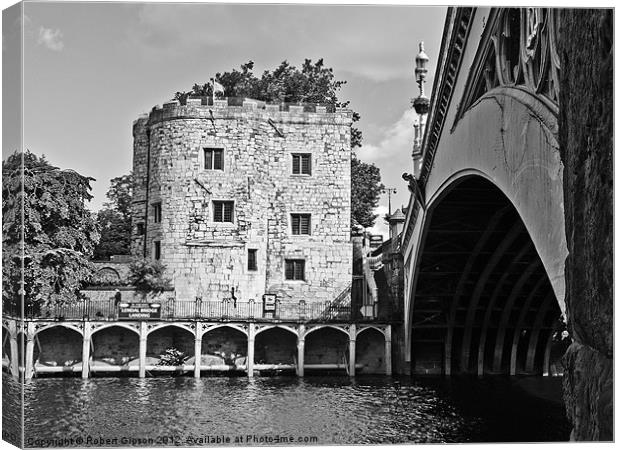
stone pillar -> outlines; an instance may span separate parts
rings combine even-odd
[[[298,377],[304,377],[304,366],[305,344],[305,327],[303,324],[299,326],[298,330],[297,353],[297,373]]]
[[[392,356],[391,333],[391,325],[387,325],[385,332],[385,355],[384,359],[385,363],[385,374],[391,377],[392,373]]]
[[[19,378],[19,348],[17,340],[17,336],[14,334],[10,334],[10,342],[11,358],[10,365],[11,363],[10,369],[11,373],[15,378]]]
[[[139,377],[143,379],[146,375],[146,361],[147,339],[147,335],[146,322],[142,321],[144,322],[140,322],[140,329],[139,352]]]
[[[89,376],[90,367],[90,352],[91,336],[90,321],[84,321],[83,337],[82,358],[82,378],[86,380]]]
[[[196,331],[194,351],[194,358],[195,362],[194,371],[194,378],[200,378],[201,374],[200,373],[201,364],[202,348],[202,335],[199,335],[200,331],[198,327],[196,327]]]
[[[573,425],[571,440],[614,440],[614,255],[613,210],[614,202],[614,12],[610,9],[587,9],[567,8],[556,10],[560,17],[559,35],[557,41],[561,67],[559,85],[559,150],[564,170],[563,174],[565,226],[568,251],[565,267],[566,279],[566,303],[569,332],[573,341],[564,357],[564,398],[568,417]]]
[[[26,336],[26,341],[24,369],[24,379],[32,379],[34,372],[34,335],[29,333]]]
[[[349,331],[349,376],[355,376],[356,352],[356,324],[351,324]]]
[[[247,355],[246,360],[246,366],[247,374],[250,378],[254,376],[254,354],[255,332],[255,327],[253,323],[250,323],[248,330]]]

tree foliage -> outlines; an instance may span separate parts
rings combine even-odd
[[[131,236],[131,212],[132,190],[133,177],[131,173],[111,179],[111,185],[106,195],[109,201],[104,204],[104,208],[98,212],[97,217],[98,222],[101,228],[101,239],[95,249],[94,259],[107,259],[112,255],[130,254]]]
[[[146,258],[134,260],[131,264],[130,269],[129,281],[138,291],[147,292],[151,292],[158,293],[171,288],[171,280],[165,276],[166,267],[159,261]]]
[[[340,100],[337,95],[346,81],[336,80],[332,69],[325,66],[322,58],[313,63],[311,59],[305,59],[301,69],[294,67],[284,60],[276,69],[264,71],[260,78],[253,73],[254,62],[250,61],[240,66],[240,70],[234,69],[230,72],[216,73],[215,80],[224,87],[224,97],[246,97],[268,102],[302,103],[301,102],[326,104],[338,107],[348,107],[350,102]],[[356,222],[365,227],[373,226],[376,216],[373,212],[377,205],[382,187],[379,169],[372,164],[365,163],[353,156],[351,169],[352,181],[352,222]],[[195,84],[190,91],[176,93],[174,97],[184,104],[188,98],[209,97],[213,94],[212,84]],[[361,146],[362,134],[358,128],[351,127],[351,147],[354,149]],[[357,112],[353,112],[353,121],[357,122],[361,117]]]
[[[300,69],[284,61],[279,66],[272,70],[265,70],[259,79],[253,72],[254,62],[250,61],[240,66],[240,70],[234,69],[229,72],[215,74],[215,80],[224,87],[224,97],[246,97],[267,102],[290,103],[314,103],[330,105],[337,107],[348,107],[350,102],[339,100],[338,93],[346,81],[336,80],[332,68],[326,67],[322,58],[313,63],[311,59],[305,59]],[[184,104],[187,98],[208,97],[212,96],[213,92],[211,83],[195,84],[190,91],[176,93],[174,97]],[[361,132],[353,127],[351,147],[361,146]],[[358,113],[353,112],[353,122],[358,121],[360,117]]]
[[[365,163],[361,161],[354,155],[351,162],[352,192],[351,196],[352,198],[352,218],[363,227],[372,227],[377,216],[373,211],[377,207],[380,194],[384,187],[381,182],[380,169],[373,164]]]
[[[80,298],[79,290],[91,278],[94,268],[89,261],[99,237],[98,227],[91,213],[84,204],[92,198],[90,182],[95,179],[83,176],[72,170],[60,170],[48,163],[46,159],[27,152],[16,152],[3,161],[3,302],[13,303],[19,301],[23,258],[24,298],[27,305],[37,305],[70,303]]]

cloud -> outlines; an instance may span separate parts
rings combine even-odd
[[[385,221],[384,218],[388,211],[388,206],[379,205],[374,211],[375,214],[379,214],[375,221],[375,224],[370,228],[366,230],[369,231],[373,234],[378,234],[383,235],[385,241],[389,238],[389,229],[388,225]]]
[[[39,31],[39,35],[37,40],[37,44],[42,45],[53,51],[63,51],[64,45],[62,39],[63,33],[58,29],[54,30],[50,28],[40,27]]]
[[[413,161],[411,156],[414,134],[413,124],[417,117],[414,109],[407,109],[396,122],[380,130],[377,143],[366,143],[356,152],[359,159],[365,162],[376,164],[380,169],[382,181],[386,187],[394,188],[398,191],[391,195],[392,212],[408,204],[409,194],[406,182],[401,178],[404,172],[413,172]],[[388,227],[383,218],[388,211],[388,194],[383,194],[380,200],[381,204],[375,210],[375,214],[379,214],[372,229],[373,233],[384,235],[384,239],[388,239]]]
[[[401,116],[398,121],[381,131],[381,138],[379,144],[364,143],[357,153],[359,158],[367,162],[377,163],[401,157],[405,155],[410,156],[412,149],[414,134],[413,124],[416,119],[416,114],[414,109],[407,109]]]
[[[252,58],[257,64],[257,69],[269,68],[286,58],[293,64],[301,64],[304,58],[325,58],[326,63],[340,73],[353,73],[374,81],[383,81],[411,76],[413,59],[417,50],[415,43],[426,26],[431,34],[433,24],[440,23],[445,13],[445,8],[429,7],[393,7],[325,5],[237,5],[215,4],[162,4],[155,3],[141,5],[136,19],[129,30],[127,44],[140,46],[144,55],[155,59],[177,54],[195,54],[197,58],[207,58],[217,66],[226,55],[229,62],[234,57],[240,64]],[[417,26],[411,26],[422,16],[428,18]],[[227,65],[216,70],[231,70]]]

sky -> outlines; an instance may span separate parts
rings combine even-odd
[[[419,41],[424,41],[426,54],[431,58],[426,92],[430,93],[447,8],[410,6],[295,5],[143,3],[28,2],[24,5],[23,34],[24,63],[23,87],[24,147],[39,155],[44,154],[54,166],[73,169],[95,179],[90,209],[99,210],[105,201],[110,179],[130,172],[132,160],[132,121],[142,114],[170,99],[176,91],[189,90],[194,83],[204,83],[217,72],[229,71],[250,60],[255,62],[255,74],[274,67],[284,60],[299,67],[305,58],[323,58],[328,67],[333,67],[337,79],[348,81],[339,94],[362,118],[357,124],[363,134],[363,147],[356,151],[358,158],[379,166],[384,184],[398,190],[392,197],[392,210],[408,203],[409,194],[400,174],[413,171],[411,153],[415,114],[409,102],[418,94],[413,73]],[[7,114],[7,105],[19,105],[19,75],[11,61],[17,61],[21,20],[18,14],[3,16],[3,159],[18,147],[18,108]],[[380,214],[373,231],[388,234],[382,219],[388,208],[387,195],[383,195],[376,213]]]

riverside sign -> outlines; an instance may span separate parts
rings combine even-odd
[[[147,319],[161,319],[161,304],[157,303],[120,303],[119,305],[118,318],[126,320]]]

